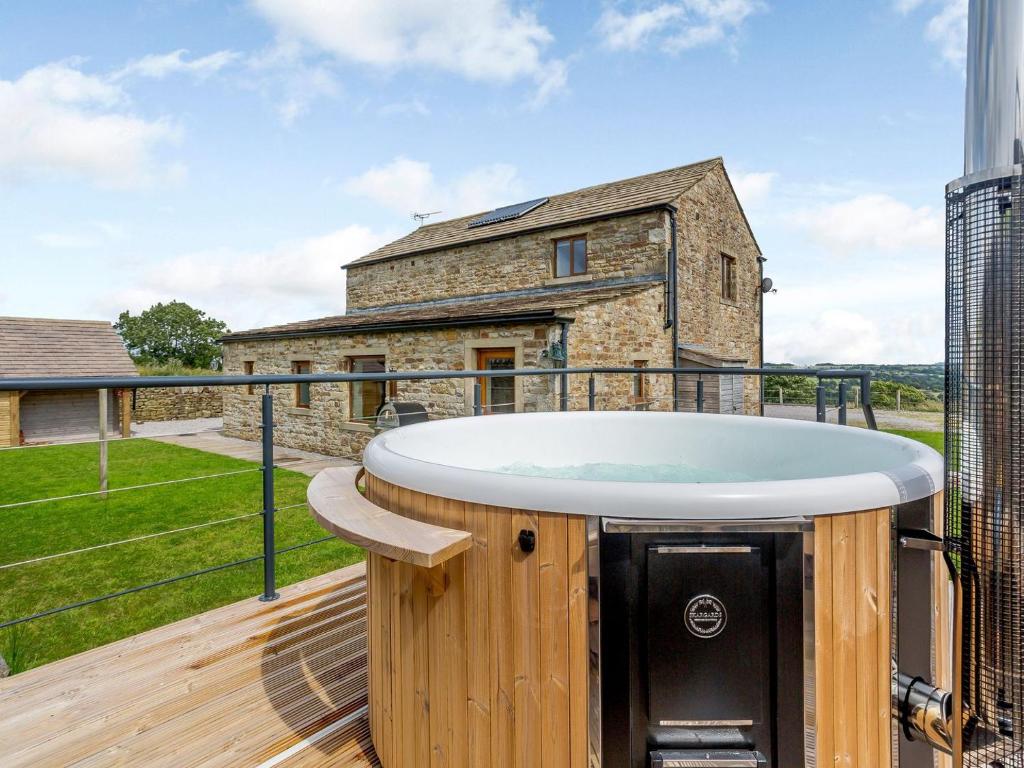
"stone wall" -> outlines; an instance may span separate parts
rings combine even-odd
[[[671,331],[664,328],[664,287],[659,285],[638,293],[588,305],[575,311],[574,321],[569,330],[569,367],[630,367],[642,360],[648,368],[671,367]],[[634,397],[635,376],[604,374],[595,377],[596,407],[601,410],[623,410],[639,406],[648,410],[671,410],[671,376],[644,374],[645,402],[637,403]],[[586,376],[572,376],[570,382],[570,396],[573,409],[587,409],[588,380]]]
[[[482,347],[511,347],[516,351],[517,367],[537,367],[542,353],[558,335],[557,325],[532,324],[522,325],[414,330],[390,333],[353,334],[237,342],[224,344],[224,369],[227,374],[242,373],[244,361],[254,361],[254,373],[290,373],[293,360],[311,361],[313,373],[345,371],[346,356],[384,353],[389,370],[463,370],[475,368],[475,349]],[[350,410],[350,389],[347,383],[312,384],[310,408],[295,407],[295,386],[287,385],[273,386],[276,444],[340,456],[358,455],[372,434],[371,425],[353,420]],[[402,382],[397,384],[393,399],[423,403],[432,419],[472,414],[472,378]],[[224,429],[226,435],[253,440],[259,439],[260,403],[258,395],[248,395],[243,387],[224,388]],[[516,380],[518,402],[522,411],[552,410],[557,404],[557,385],[554,377],[521,377]]]
[[[139,388],[135,394],[135,406],[132,417],[134,422],[177,420],[220,417],[223,412],[223,395],[226,390],[222,387],[176,387],[172,388]]]
[[[680,344],[696,346],[719,358],[746,360],[747,367],[760,367],[760,293],[758,250],[746,224],[723,168],[719,165],[679,200],[677,219],[679,334]],[[734,302],[723,299],[721,293],[721,257],[723,253],[735,257],[737,269],[737,298]],[[758,377],[746,377],[744,384],[744,404],[747,413],[757,414],[760,394]]]
[[[349,267],[347,274],[347,308],[353,309],[540,287],[546,284],[573,283],[577,278],[553,279],[553,253],[555,240],[570,236],[587,235],[588,272],[583,281],[664,273],[667,233],[666,214],[662,211],[602,220],[584,225],[559,228],[455,248],[419,256],[404,257],[380,263]]]

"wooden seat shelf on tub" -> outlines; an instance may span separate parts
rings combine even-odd
[[[358,488],[365,474],[361,466],[329,468],[317,474],[307,489],[307,499],[312,514],[322,527],[343,539],[390,560],[433,569],[472,547],[472,535],[468,532],[434,525],[390,512],[369,501]]]

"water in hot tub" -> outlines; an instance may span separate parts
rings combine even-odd
[[[526,476],[562,479],[635,482],[693,483],[717,483],[746,482],[756,480],[754,476],[732,469],[701,467],[680,463],[632,464],[598,462],[556,466],[545,466],[524,462],[517,462],[494,468],[495,472]]]

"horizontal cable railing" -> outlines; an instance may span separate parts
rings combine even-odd
[[[107,499],[113,494],[124,494],[257,473],[262,475],[261,509],[223,517],[42,554],[27,554],[0,565],[0,573],[43,563],[156,540],[176,534],[191,534],[254,518],[262,518],[262,552],[252,555],[7,619],[0,618],[0,630],[120,597],[249,564],[262,563],[263,590],[260,600],[276,599],[276,556],[334,540],[330,534],[282,547],[275,544],[275,515],[305,506],[305,501],[276,507],[274,470],[298,470],[337,460],[361,461],[361,451],[275,462],[275,448],[289,450],[274,443],[274,388],[281,385],[473,380],[472,404],[465,409],[475,415],[520,410],[517,403],[488,406],[483,401],[484,380],[501,377],[557,377],[560,387],[544,394],[558,410],[673,410],[706,411],[705,383],[719,376],[803,376],[816,378],[815,414],[818,421],[826,421],[827,411],[834,411],[840,424],[847,423],[848,382],[858,382],[860,406],[868,428],[876,428],[871,402],[871,373],[864,370],[771,368],[552,367],[531,369],[442,371],[436,370],[360,373],[225,375],[174,377],[0,378],[0,391],[29,392],[47,390],[119,390],[189,386],[258,388],[259,420],[250,426],[262,434],[254,447],[262,454],[257,466],[112,487],[106,481],[107,446],[124,441],[196,436],[219,433],[219,428],[107,437],[101,428],[97,438],[78,439],[0,448],[0,456],[29,449],[98,444],[101,455],[101,489],[26,499],[3,499],[0,512],[83,499]],[[598,379],[625,377],[672,377],[670,394],[611,392],[598,391]],[[368,440],[375,430],[377,416],[352,416],[344,421],[359,425]],[[838,403],[826,408],[826,381],[838,381]],[[576,377],[586,377],[586,392],[569,391],[569,382]],[[685,376],[693,390],[693,396],[684,402],[680,383]],[[431,399],[428,393],[417,393],[405,398],[414,401]]]

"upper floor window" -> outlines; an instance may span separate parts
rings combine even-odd
[[[309,408],[311,401],[310,383],[298,383],[295,387],[295,406],[302,408]],[[292,361],[292,373],[299,375],[311,373],[311,361]]]
[[[585,236],[574,237],[556,240],[554,247],[554,274],[555,278],[582,275],[587,272],[587,241]]]
[[[250,360],[243,361],[243,374],[247,376],[254,375],[254,361]],[[250,383],[251,384],[246,385],[246,393],[249,395],[255,395],[255,385]]]
[[[736,258],[723,253],[721,256],[721,298],[730,301],[736,301],[738,296],[736,280]]]
[[[370,421],[376,418],[377,413],[386,398],[386,383],[375,381],[350,382],[350,411],[349,418],[353,421]],[[346,358],[349,372],[354,373],[382,373],[386,371],[385,355],[361,355]]]

